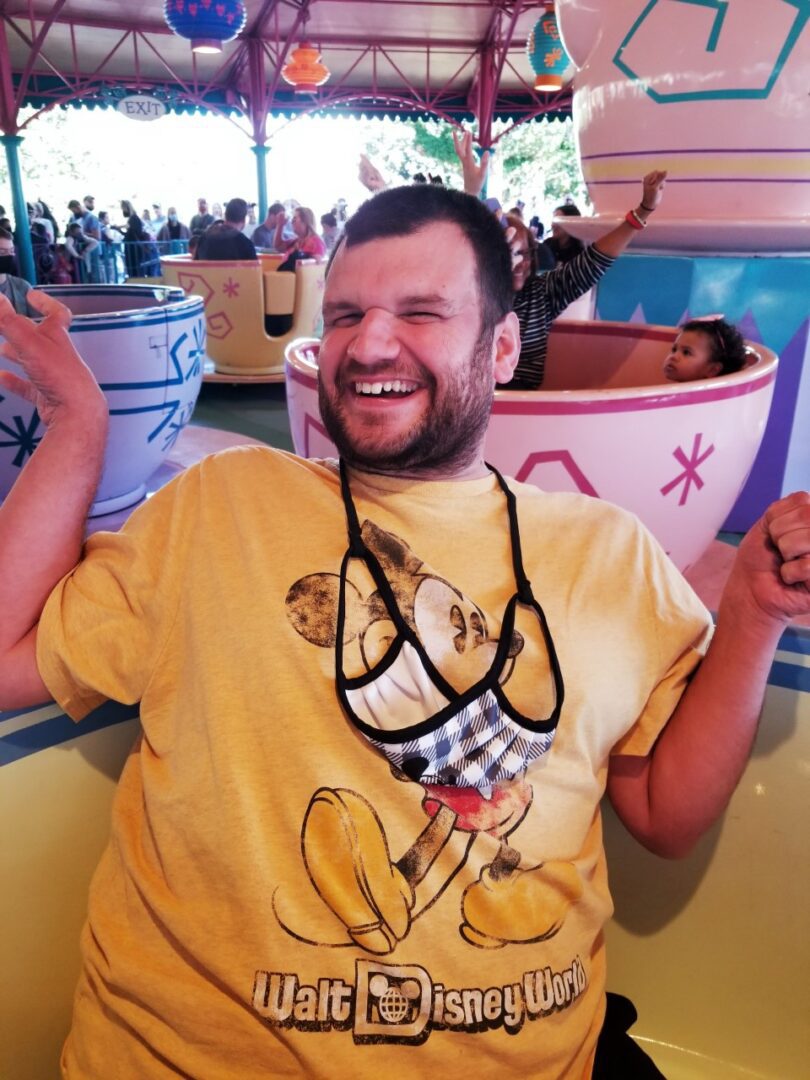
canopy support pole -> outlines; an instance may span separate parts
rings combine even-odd
[[[5,149],[11,193],[16,236],[15,241],[22,276],[33,285],[36,281],[29,219],[23,190],[18,149],[23,138],[17,134],[18,105],[15,98],[11,76],[12,67],[9,53],[5,22],[0,19],[0,130],[4,131],[0,139]]]
[[[266,145],[267,92],[266,86],[264,43],[258,38],[252,37],[247,40],[247,47],[249,70],[249,116],[254,144],[252,150],[256,157],[257,186],[258,198],[257,221],[264,221],[267,213],[267,156],[269,149]]]
[[[270,147],[258,144],[251,147],[252,152],[256,155],[256,164],[258,199],[257,221],[263,222],[267,215],[268,200],[267,187],[267,177],[266,160],[269,153]]]

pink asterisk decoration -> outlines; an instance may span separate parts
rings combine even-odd
[[[702,434],[698,433],[694,439],[690,458],[686,458],[686,452],[679,446],[672,454],[683,468],[682,472],[666,485],[660,489],[662,495],[666,495],[681,483],[684,485],[678,505],[685,506],[692,483],[699,490],[704,486],[704,482],[697,472],[697,468],[713,453],[715,448],[712,443],[701,455],[700,447]]]
[[[240,283],[229,277],[227,281],[223,285],[223,291],[225,295],[232,298],[237,296],[239,291]]]

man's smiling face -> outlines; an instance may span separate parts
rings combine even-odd
[[[324,332],[320,352],[320,406],[324,423],[343,456],[353,464],[378,471],[450,477],[462,471],[478,457],[489,417],[495,378],[500,378],[502,324],[482,333],[478,275],[474,252],[458,225],[436,221],[406,236],[386,237],[339,249],[328,274],[324,303]]]

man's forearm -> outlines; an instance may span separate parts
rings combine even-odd
[[[710,648],[655,747],[648,766],[648,840],[653,849],[669,855],[684,855],[723,812],[743,773],[754,741],[773,655],[783,627],[747,624],[721,616]]]
[[[55,424],[48,430],[0,509],[0,652],[13,648],[37,622],[48,596],[55,585],[80,559],[86,516],[99,483],[103,462],[108,420],[106,411],[95,405],[86,415]]]

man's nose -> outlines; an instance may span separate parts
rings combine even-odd
[[[356,332],[349,348],[349,355],[361,363],[372,363],[376,361],[394,359],[399,355],[400,345],[396,332],[396,321],[391,314],[380,309],[372,308],[365,312],[362,318],[355,328]]]

